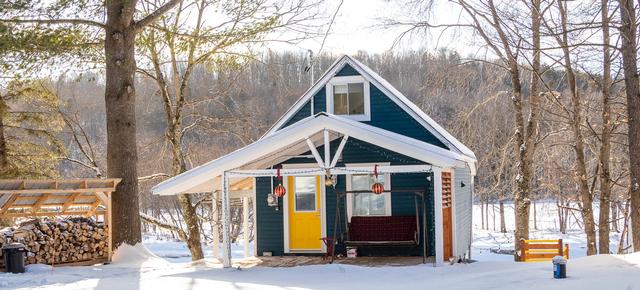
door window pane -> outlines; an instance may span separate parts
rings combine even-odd
[[[295,211],[316,211],[316,177],[310,176],[311,177],[304,176],[306,177],[295,177],[295,188],[294,192],[295,196]]]

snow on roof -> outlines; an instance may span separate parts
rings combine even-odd
[[[344,55],[335,61],[318,81],[302,95],[286,113],[264,134],[262,138],[269,136],[279,130],[289,119],[294,114],[310,99],[347,63],[350,65],[371,82],[377,85],[388,96],[402,108],[406,111],[444,143],[460,153],[468,157],[467,161],[472,162],[476,162],[476,157],[474,153],[461,142],[454,137],[445,129],[432,119],[423,111],[387,81],[371,69],[355,59],[347,55]]]
[[[167,195],[211,191],[219,186],[220,175],[225,171],[241,168],[254,169],[262,169],[261,166],[269,166],[264,160],[275,162],[279,156],[290,156],[292,150],[299,154],[309,150],[304,140],[315,135],[321,135],[324,130],[328,130],[352,137],[437,166],[448,167],[463,167],[468,165],[473,171],[475,165],[462,155],[419,140],[349,119],[325,113],[319,114],[306,118],[240,149],[169,179],[153,187],[151,192],[158,195]]]

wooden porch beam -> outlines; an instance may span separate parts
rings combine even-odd
[[[324,162],[320,156],[317,150],[315,145],[313,143],[309,138],[306,138],[306,141],[310,149],[320,168],[324,168],[325,167]]]
[[[13,204],[15,202],[19,195],[15,193],[6,201],[6,203],[0,209],[0,215],[5,213]]]
[[[348,135],[344,135],[336,151],[332,161],[329,167],[330,168],[334,168],[336,165],[338,161],[341,156],[343,150],[349,137]]]
[[[393,173],[413,173],[428,172],[439,167],[428,165],[393,165],[389,166],[378,166],[378,174]],[[277,170],[273,169],[257,169],[255,170],[237,170],[229,171],[227,174],[229,178],[238,177],[262,177],[277,176]],[[310,167],[308,168],[288,168],[280,169],[280,175],[301,176],[315,176],[325,174],[326,172],[324,168]],[[329,173],[336,175],[343,175],[354,174],[354,172],[366,172],[373,173],[374,169],[374,166],[360,166],[356,167],[338,167],[329,169]]]
[[[75,203],[75,200],[83,193],[77,192],[75,193],[73,193],[72,196],[67,199],[63,205],[61,209],[62,212],[66,211],[67,209]]]
[[[23,194],[21,193],[30,194],[41,194],[64,193],[72,193],[79,192],[84,193],[107,192],[111,192],[115,191],[115,188],[108,187],[106,188],[89,188],[67,189],[22,189],[14,190],[0,189],[0,194],[12,194],[16,193]]]
[[[2,215],[5,217],[9,217],[13,218],[22,217],[30,217],[43,216],[47,217],[62,216],[83,215],[87,213],[86,211],[68,211],[62,212],[57,211],[53,212],[46,212],[24,213],[6,213]],[[106,212],[105,210],[98,210],[94,213],[102,214]]]

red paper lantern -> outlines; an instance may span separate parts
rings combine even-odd
[[[380,194],[384,192],[384,187],[381,183],[377,182],[378,178],[378,173],[377,169],[378,165],[376,164],[374,167],[374,174],[376,181],[372,186],[372,192],[375,194]]]
[[[286,193],[286,189],[283,185],[282,187],[282,177],[280,174],[280,166],[277,170],[277,179],[279,180],[279,184],[275,187],[273,192],[276,197],[283,197]]]
[[[277,197],[283,197],[286,193],[286,188],[280,184],[274,188],[274,195]]]
[[[377,182],[373,184],[372,188],[372,192],[375,194],[380,194],[384,192],[384,187],[381,183]]]

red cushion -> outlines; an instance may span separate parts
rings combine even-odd
[[[349,241],[413,241],[415,238],[416,229],[416,216],[375,216],[359,217],[355,216],[351,218],[351,222],[349,226]]]

